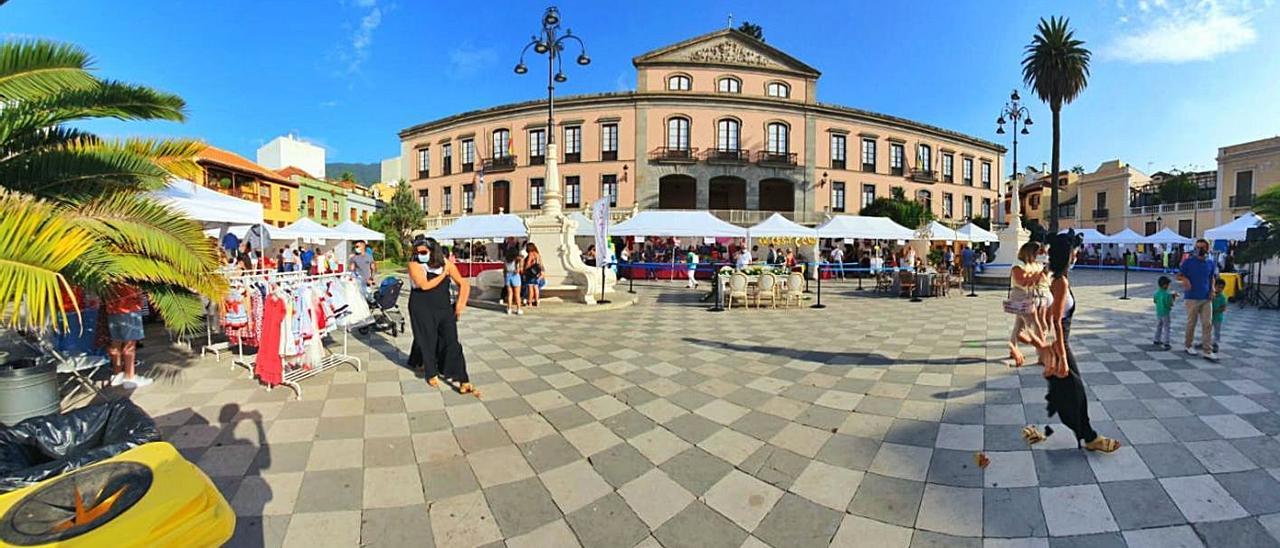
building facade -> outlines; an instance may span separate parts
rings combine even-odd
[[[324,226],[331,227],[335,226],[347,218],[347,190],[339,183],[316,178],[292,165],[278,171],[280,175],[298,183],[301,199],[299,203],[299,215],[310,219]]]
[[[889,197],[897,187],[909,198],[925,204],[938,218],[959,220],[992,215],[1005,149],[998,144],[905,119],[817,101],[818,71],[783,52],[738,31],[726,29],[634,57],[636,91],[557,98],[554,137],[560,148],[561,191],[566,209],[585,209],[596,199],[607,196],[615,209],[702,209],[737,224],[753,224],[777,211],[801,223],[816,224],[831,214],[855,213],[878,197]],[[414,126],[400,132],[403,164],[414,193],[434,226],[462,214],[510,212],[532,214],[541,208],[547,135],[546,102],[531,101],[469,112]]]
[[[271,140],[257,150],[257,163],[272,170],[279,170],[291,166],[296,167],[317,178],[324,179],[326,175],[326,156],[323,148],[302,140],[293,135],[289,134]]]
[[[197,162],[203,169],[199,184],[226,194],[240,198],[260,202],[263,206],[264,221],[269,225],[283,227],[298,219],[299,183],[233,153],[209,145],[197,155]]]
[[[347,219],[368,227],[369,219],[380,207],[380,202],[376,197],[373,190],[351,181],[344,181],[339,184],[346,190],[346,197]]]
[[[1257,196],[1267,190],[1280,184],[1280,136],[1220,148],[1217,157],[1218,169],[1217,169],[1218,181],[1215,198],[1217,202],[1227,206],[1220,209],[1221,222],[1227,222],[1249,210]]]

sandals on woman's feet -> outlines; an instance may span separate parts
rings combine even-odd
[[[1110,453],[1115,451],[1121,447],[1121,443],[1117,440],[1109,438],[1099,435],[1092,441],[1085,444],[1085,449],[1092,451],[1097,451],[1105,453]]]
[[[438,377],[434,376],[428,378],[426,382],[431,386],[433,387],[437,387],[439,386],[439,382]]]
[[[472,394],[477,398],[481,398],[481,393],[470,383],[462,383],[459,387],[459,393],[464,394]]]
[[[1022,433],[1025,441],[1030,445],[1036,444],[1046,440],[1047,436],[1039,431],[1034,425],[1029,425],[1023,428]]]

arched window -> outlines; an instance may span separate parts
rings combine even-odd
[[[728,152],[737,152],[740,147],[740,122],[734,119],[722,119],[717,122],[717,150]]]
[[[681,117],[673,117],[668,120],[667,125],[667,148],[677,150],[689,150],[690,124],[689,119]]]
[[[766,87],[766,95],[770,97],[789,98],[790,94],[790,87],[786,84],[782,82],[769,82]]]
[[[724,77],[718,80],[718,91],[722,93],[741,93],[741,81],[736,78],[730,77]]]
[[[691,80],[689,76],[681,74],[673,75],[668,78],[667,89],[671,91],[687,91],[691,90]]]
[[[785,154],[789,152],[789,128],[786,124],[779,122],[772,122],[767,125],[767,138],[766,151],[770,154]]]
[[[505,158],[511,155],[511,143],[509,130],[505,129],[498,129],[493,131],[492,141],[493,145],[491,151],[492,158]]]

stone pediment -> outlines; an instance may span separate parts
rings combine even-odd
[[[725,67],[740,67],[789,73],[817,77],[820,73],[815,69],[773,47],[736,30],[727,29],[698,37],[644,54],[632,60],[636,67],[647,65],[707,65]]]

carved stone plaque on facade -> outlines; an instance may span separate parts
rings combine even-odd
[[[726,40],[691,51],[688,55],[689,61],[709,63],[766,67],[771,64],[770,59],[736,42]]]

